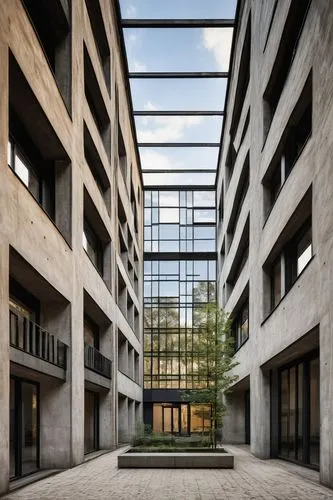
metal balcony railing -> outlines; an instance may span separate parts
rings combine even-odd
[[[111,372],[112,362],[98,351],[98,350],[89,344],[85,343],[84,350],[84,363],[85,367],[99,374],[100,374],[109,379],[111,379]]]
[[[57,366],[66,370],[67,362],[67,348],[68,346],[56,338],[56,336],[50,333],[37,324],[27,318],[11,310],[9,311],[10,327],[10,345],[16,348]]]

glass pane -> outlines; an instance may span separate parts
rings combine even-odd
[[[84,452],[88,453],[97,449],[98,445],[97,440],[97,423],[98,419],[97,410],[97,405],[96,398],[99,396],[89,391],[85,391],[85,403],[84,426]]]
[[[179,221],[179,209],[177,208],[161,208],[160,211],[160,222],[163,223],[178,223]]]
[[[289,408],[289,391],[288,374],[288,370],[284,370],[281,374],[281,405],[280,412],[281,410],[280,431],[280,453],[282,457],[288,458],[288,440],[289,432],[288,434]]]
[[[168,170],[191,169],[199,170],[216,169],[218,156],[218,147],[173,147],[154,148],[144,147],[139,148],[142,167],[145,170]],[[207,206],[204,200],[208,198],[209,202],[212,194],[211,192],[209,197],[203,195],[200,199],[204,204],[203,206]],[[202,172],[199,173],[202,177]],[[214,206],[215,202],[212,205]]]
[[[150,19],[159,18],[172,19],[191,18],[195,19],[224,18],[232,18],[235,16],[236,0],[229,0],[226,2],[221,2],[221,0],[211,0],[207,3],[200,0],[170,0],[166,2],[156,2],[156,0],[141,0],[135,3],[133,0],[120,0],[122,18],[141,18]]]
[[[215,173],[211,173],[203,175],[202,172],[194,173],[191,172],[189,175],[179,174],[165,174],[145,173],[143,174],[144,184],[147,186],[153,186],[157,185],[162,186],[175,186],[179,185],[190,186],[200,186],[198,185],[206,186],[204,185],[210,186],[214,185],[216,175]],[[203,219],[199,222],[205,222]]]
[[[280,257],[273,267],[272,280],[272,308],[274,308],[279,302],[281,298],[281,260]]]
[[[210,111],[218,111],[223,109],[226,90],[226,79],[216,79],[212,78],[208,79],[169,79],[131,79],[130,84],[133,101],[134,110],[147,110],[195,111],[205,110]],[[183,67],[180,71],[186,71]]]
[[[297,412],[296,403],[296,367],[292,367],[290,370],[289,391],[289,458],[294,459],[296,458],[295,452],[296,444],[295,428],[296,426],[296,410]]]
[[[170,407],[163,407],[163,416],[164,432],[171,433],[172,431],[172,408]]]
[[[142,71],[228,71],[233,29],[229,28],[175,28],[150,29],[138,28],[124,28],[124,34],[129,68],[129,72]]]
[[[298,421],[297,452],[297,460],[303,460],[303,363],[298,364]]]
[[[179,414],[180,410],[179,407],[173,407],[173,432],[175,433],[179,433]],[[178,384],[178,381],[177,382]]]
[[[37,447],[38,433],[37,418],[38,412],[37,389],[35,385],[23,382],[22,385],[22,402],[21,400],[22,408],[22,473],[26,474],[36,470],[38,466],[37,461]]]
[[[194,194],[194,207],[215,207],[215,191],[195,191]]]
[[[182,404],[181,407],[181,434],[188,434],[188,405],[186,404]]]
[[[15,403],[16,392],[15,391],[15,382],[12,378],[10,381],[10,478],[15,477],[16,473],[16,469],[15,465],[17,459],[16,454],[15,428],[17,424],[17,419]]]
[[[217,211],[208,209],[206,210],[201,210],[198,209],[194,210],[194,223],[215,223],[216,213],[216,212]]]
[[[200,142],[219,142],[222,128],[222,117],[215,116],[141,116],[135,118],[138,142]]]
[[[319,358],[316,358],[310,362],[310,447],[310,464],[314,465],[319,466],[320,437],[320,421],[319,408],[320,404],[319,395],[320,388],[319,369]]]
[[[162,428],[162,406],[157,404],[154,404],[153,407],[153,431],[159,433],[161,433],[163,429]]]

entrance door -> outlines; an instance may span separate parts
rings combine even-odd
[[[169,404],[171,405],[162,405],[162,432],[168,433],[179,434],[180,432],[180,405],[175,405]]]
[[[21,379],[11,378],[10,387],[10,477],[14,478],[34,472],[39,468],[39,422],[38,424],[39,402],[38,385],[34,383],[20,380]]]
[[[85,390],[85,404],[84,427],[84,453],[86,454],[95,451],[99,448],[99,401],[98,394],[87,390]]]

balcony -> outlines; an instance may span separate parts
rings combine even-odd
[[[28,318],[11,310],[9,311],[10,321],[10,345],[17,349],[65,370],[66,370],[67,360],[67,348],[68,346],[40,326],[32,321]]]
[[[85,343],[84,350],[84,363],[85,367],[111,380],[111,372],[112,362],[98,351],[98,350],[89,344]]]

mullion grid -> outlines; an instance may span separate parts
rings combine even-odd
[[[200,333],[193,324],[195,307],[199,304],[204,304],[204,302],[196,302],[194,295],[194,283],[206,283],[206,298],[208,302],[210,288],[214,282],[210,277],[210,261],[204,261],[206,266],[206,280],[197,280],[194,271],[194,261],[179,261],[178,266],[178,301],[173,303],[177,313],[177,325],[172,324],[172,334],[167,333],[170,328],[168,321],[168,311],[171,307],[166,307],[166,302],[161,299],[160,281],[164,281],[166,274],[161,272],[161,265],[162,261],[152,261],[152,268],[154,262],[158,263],[158,297],[150,297],[150,303],[146,302],[146,307],[150,305],[152,315],[152,306],[157,306],[158,316],[157,326],[151,324],[151,328],[145,328],[145,335],[150,335],[150,351],[145,351],[145,357],[151,359],[149,373],[145,372],[145,380],[147,388],[170,388],[170,383],[173,388],[192,388],[201,383],[196,377],[194,363],[199,361],[193,349],[193,336]],[[168,348],[168,335],[176,336],[177,350]],[[181,307],[184,311],[185,322],[181,326]],[[154,347],[154,338],[157,334],[157,351]],[[184,350],[181,349],[181,340],[184,336]],[[181,276],[181,269],[185,265],[185,275]],[[161,345],[161,334],[165,340],[165,346]],[[161,326],[163,315],[166,315],[165,324]],[[179,368],[174,373],[174,363]],[[151,274],[151,283],[155,280]],[[185,294],[180,294],[183,287]],[[157,374],[154,368],[157,364]],[[182,371],[182,363],[184,363],[184,368]],[[161,370],[163,363],[165,368]],[[176,380],[177,384],[173,384]]]

